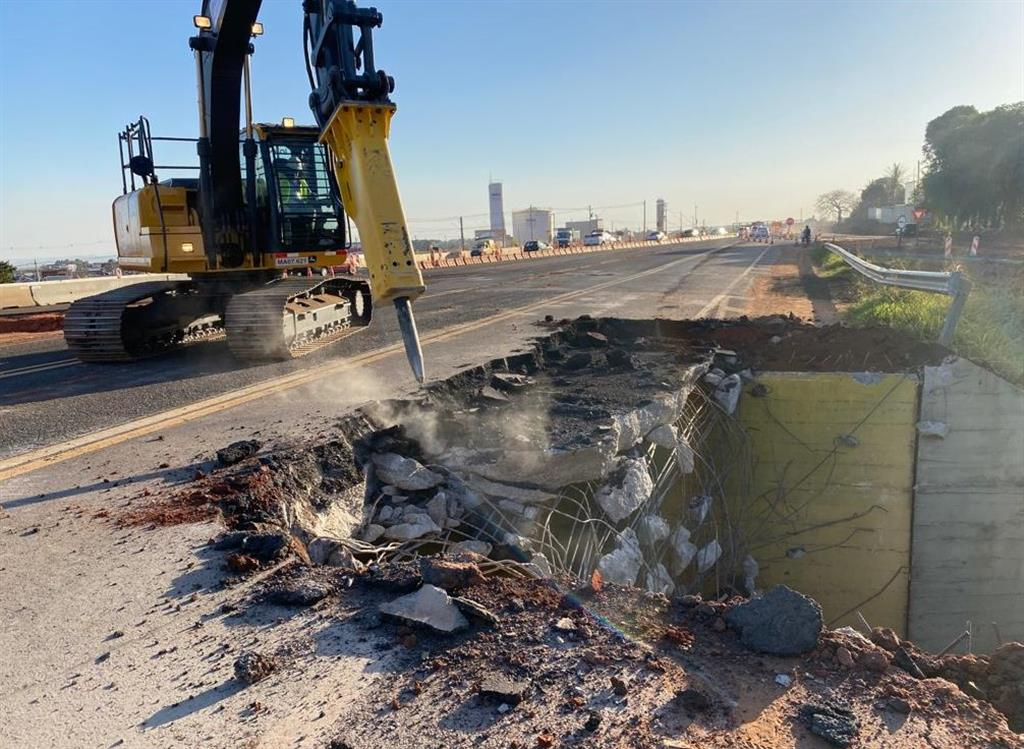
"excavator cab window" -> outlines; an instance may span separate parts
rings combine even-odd
[[[267,155],[275,181],[277,224],[280,247],[282,251],[310,251],[339,249],[344,247],[345,241],[339,206],[323,147],[316,143],[279,141],[268,145]]]

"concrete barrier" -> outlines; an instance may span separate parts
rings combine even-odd
[[[737,235],[731,234],[708,237],[687,237],[664,242],[634,241],[607,243],[603,245],[589,246],[578,244],[563,248],[555,248],[527,253],[522,252],[520,248],[504,248],[497,252],[473,257],[470,252],[454,251],[445,256],[432,256],[428,253],[415,253],[415,263],[422,270],[463,267],[471,265],[521,261],[560,256],[641,249],[678,244],[729,238]],[[350,255],[354,266],[365,267],[355,259],[359,255]]]
[[[31,293],[31,284],[23,283],[0,284],[0,309],[6,309],[30,307],[36,306]]]
[[[0,309],[39,307],[68,304],[80,299],[114,289],[145,282],[167,280],[189,280],[186,274],[141,274],[121,277],[103,277],[20,283],[0,285]]]

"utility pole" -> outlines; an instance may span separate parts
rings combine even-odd
[[[36,279],[37,282],[41,281],[38,265],[38,260],[34,260],[35,275]]]
[[[461,251],[465,252],[465,237],[464,232],[463,217],[460,216],[459,220],[460,226],[461,247]]]
[[[588,210],[589,218],[591,221],[594,217],[592,206],[588,204]]]
[[[643,232],[646,236],[647,227],[646,218],[646,199],[643,202]]]
[[[698,221],[697,216],[698,218],[697,204],[695,204],[694,207],[694,214],[693,225],[695,229],[698,225]]]

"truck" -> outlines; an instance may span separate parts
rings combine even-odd
[[[480,238],[475,241],[470,255],[474,257],[493,254],[499,251],[499,245],[494,239],[488,238]]]
[[[574,243],[578,243],[580,238],[578,229],[562,228],[556,229],[554,240],[555,247],[563,248],[568,247]]]

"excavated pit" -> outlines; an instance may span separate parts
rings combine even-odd
[[[548,586],[536,590],[568,591],[599,609],[604,597],[641,596],[619,607],[684,607],[701,637],[715,639],[733,630],[749,650],[781,656],[810,652],[830,669],[857,668],[859,673],[883,672],[893,663],[916,678],[941,676],[997,706],[1020,731],[1022,717],[1000,668],[1020,668],[1020,645],[1006,645],[993,657],[930,656],[886,629],[873,646],[849,628],[830,631],[817,603],[784,588],[772,589],[784,602],[777,628],[770,630],[762,612],[746,623],[737,612],[746,597],[761,591],[755,541],[737,522],[735,495],[744,491],[754,457],[746,431],[733,415],[739,399],[765,397],[760,372],[853,372],[858,382],[876,382],[879,372],[915,375],[923,365],[939,365],[948,353],[940,347],[912,343],[890,331],[808,326],[788,317],[756,320],[671,322],[584,318],[557,323],[526,352],[494,360],[422,389],[413,399],[370,403],[337,424],[333,439],[253,454],[261,446],[241,442],[224,452],[228,465],[196,481],[186,498],[189,508],[215,505],[229,530],[214,541],[234,574],[246,574],[296,555],[304,564],[289,574],[295,582],[271,590],[278,600],[305,605],[335,591],[322,575],[354,571],[361,585],[404,596],[381,606],[381,612],[409,624],[443,610],[451,628],[503,626],[510,603],[496,603],[501,577]],[[670,624],[661,635],[672,647],[691,646],[693,631]],[[802,620],[806,643],[797,643],[792,615]],[[556,631],[572,631],[576,624],[563,617],[553,624]],[[457,595],[466,586],[477,601]],[[556,592],[554,607],[566,605]]]
[[[596,570],[604,580],[660,593],[753,593],[759,565],[748,549],[752,541],[730,515],[729,494],[743,491],[752,460],[746,434],[732,416],[740,397],[759,397],[758,373],[764,369],[896,372],[939,362],[946,353],[942,347],[912,343],[888,330],[851,330],[837,326],[819,328],[779,316],[752,321],[639,321],[587,318],[550,324],[558,329],[536,340],[531,350],[492,361],[425,388],[413,399],[370,403],[338,425],[338,438],[324,444],[299,446],[243,463],[216,488],[230,526],[267,532],[279,528],[302,543],[316,564],[360,555],[380,559],[446,552],[473,552],[502,567],[538,577],[562,574],[588,580]]]

